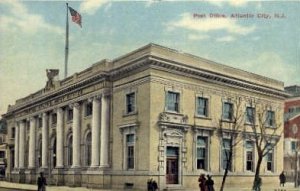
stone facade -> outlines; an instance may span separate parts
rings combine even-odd
[[[171,188],[197,189],[199,173],[212,174],[217,188],[219,186],[223,176],[222,146],[221,142],[223,138],[218,131],[219,122],[224,114],[224,104],[234,105],[234,100],[240,100],[242,104],[239,112],[244,113],[248,104],[254,102],[275,112],[278,121],[283,121],[283,100],[286,95],[283,90],[283,83],[278,81],[223,65],[191,55],[154,44],[150,44],[111,61],[104,60],[79,73],[60,81],[53,81],[52,85],[17,101],[15,105],[9,107],[7,113],[3,116],[7,120],[9,141],[8,179],[12,181],[34,183],[40,170],[45,173],[50,183],[58,185],[81,186],[104,188],[127,188],[145,189],[150,178],[156,181],[160,189]],[[234,157],[227,183],[233,186],[252,185],[256,155],[253,149],[252,170],[247,169],[246,158],[246,143],[251,133],[246,123],[244,138],[234,150]],[[269,167],[264,161],[261,172],[265,184],[277,182],[279,173],[283,170],[283,143],[281,139],[273,151],[273,156]],[[277,128],[283,129],[282,125]]]

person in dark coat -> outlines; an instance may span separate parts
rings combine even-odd
[[[214,189],[214,185],[213,187],[214,184],[214,181],[213,181],[211,176],[207,175],[207,182],[206,180],[207,191],[215,191]]]
[[[283,188],[286,181],[286,177],[284,173],[284,172],[283,170],[279,177],[280,181],[280,186],[283,186]]]
[[[40,173],[40,178],[39,176],[37,181],[38,187],[38,191],[46,191],[46,186],[47,184],[46,179],[43,174],[43,172]]]
[[[206,179],[204,174],[201,174],[198,179],[200,191],[207,191],[206,186]]]

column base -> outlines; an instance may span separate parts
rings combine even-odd
[[[58,167],[52,170],[53,181],[53,184],[57,186],[60,186],[64,185],[64,168]]]
[[[109,168],[109,165],[107,164],[102,164],[104,165],[100,165],[99,168],[101,169],[105,169]]]
[[[78,187],[82,186],[81,185],[82,178],[81,175],[81,170],[78,166],[77,168],[70,169],[71,173],[69,174],[71,175],[70,180],[71,186]]]
[[[37,180],[37,178],[36,169],[34,168],[29,169],[25,170],[25,177],[26,175],[25,182],[28,184],[36,184]]]
[[[25,169],[19,169],[19,183],[25,183],[26,179],[25,173]]]

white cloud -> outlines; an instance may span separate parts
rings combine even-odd
[[[231,6],[238,7],[244,6],[248,3],[247,2],[246,0],[231,0],[228,2]]]
[[[8,7],[9,15],[1,15],[0,18],[0,31],[3,32],[9,32],[21,30],[23,32],[32,34],[36,33],[40,30],[43,30],[60,34],[63,34],[64,30],[63,29],[59,27],[46,22],[44,18],[40,15],[36,14],[32,14],[28,12],[27,8],[19,1],[11,0],[12,1],[5,0],[1,1],[0,2],[0,3]]]
[[[241,67],[247,71],[249,71],[268,77],[281,81],[282,81],[286,84],[291,84],[295,79],[299,78],[297,71],[297,68],[295,68],[295,65],[290,65],[287,63],[285,63],[283,59],[277,54],[273,52],[262,52],[262,53],[258,55],[255,59],[248,61],[244,61],[242,63],[236,64]]]
[[[203,40],[208,39],[211,37],[209,35],[195,34],[189,34],[188,37],[189,40]]]
[[[225,37],[217,38],[216,41],[221,42],[230,42],[235,40],[236,39],[232,36],[223,36]]]
[[[221,1],[217,0],[209,0],[208,2],[211,4],[215,5],[219,7],[221,7],[225,4],[227,3],[228,4],[231,6],[236,7],[240,7],[244,6],[249,2],[245,0],[228,0],[224,1],[226,0]]]
[[[146,5],[144,6],[148,7],[152,6],[152,5],[161,1],[162,0],[146,0]]]
[[[107,4],[109,4],[106,6],[110,7],[112,5],[109,2],[109,0],[86,0],[82,2],[80,6],[80,12],[85,13],[91,15],[93,15],[98,9]]]
[[[205,18],[201,19],[193,18],[192,14],[188,13],[183,13],[181,16],[180,20],[167,23],[167,27],[169,30],[173,30],[175,28],[182,28],[194,31],[201,32],[207,32],[211,31],[224,30],[229,33],[242,35],[246,35],[254,31],[256,27],[253,25],[248,27],[239,25],[236,20],[232,20],[227,18]]]

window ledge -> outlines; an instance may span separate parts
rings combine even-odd
[[[222,117],[221,122],[233,123],[234,122],[233,119],[223,119]]]
[[[211,120],[213,119],[207,116],[195,115],[195,118],[206,120]]]
[[[170,114],[182,116],[184,116],[182,113],[174,111],[166,110],[165,109],[165,113]]]
[[[252,123],[246,122],[245,121],[244,125],[251,126],[257,126],[257,125]]]
[[[84,120],[89,119],[93,118],[92,117],[92,115],[87,115],[89,116],[84,116]]]
[[[136,111],[132,111],[134,112],[127,113],[123,113],[123,117],[134,116],[132,115],[137,115],[139,113]]]
[[[276,127],[272,126],[267,126],[269,125],[265,126],[265,128],[274,129],[276,129]]]

